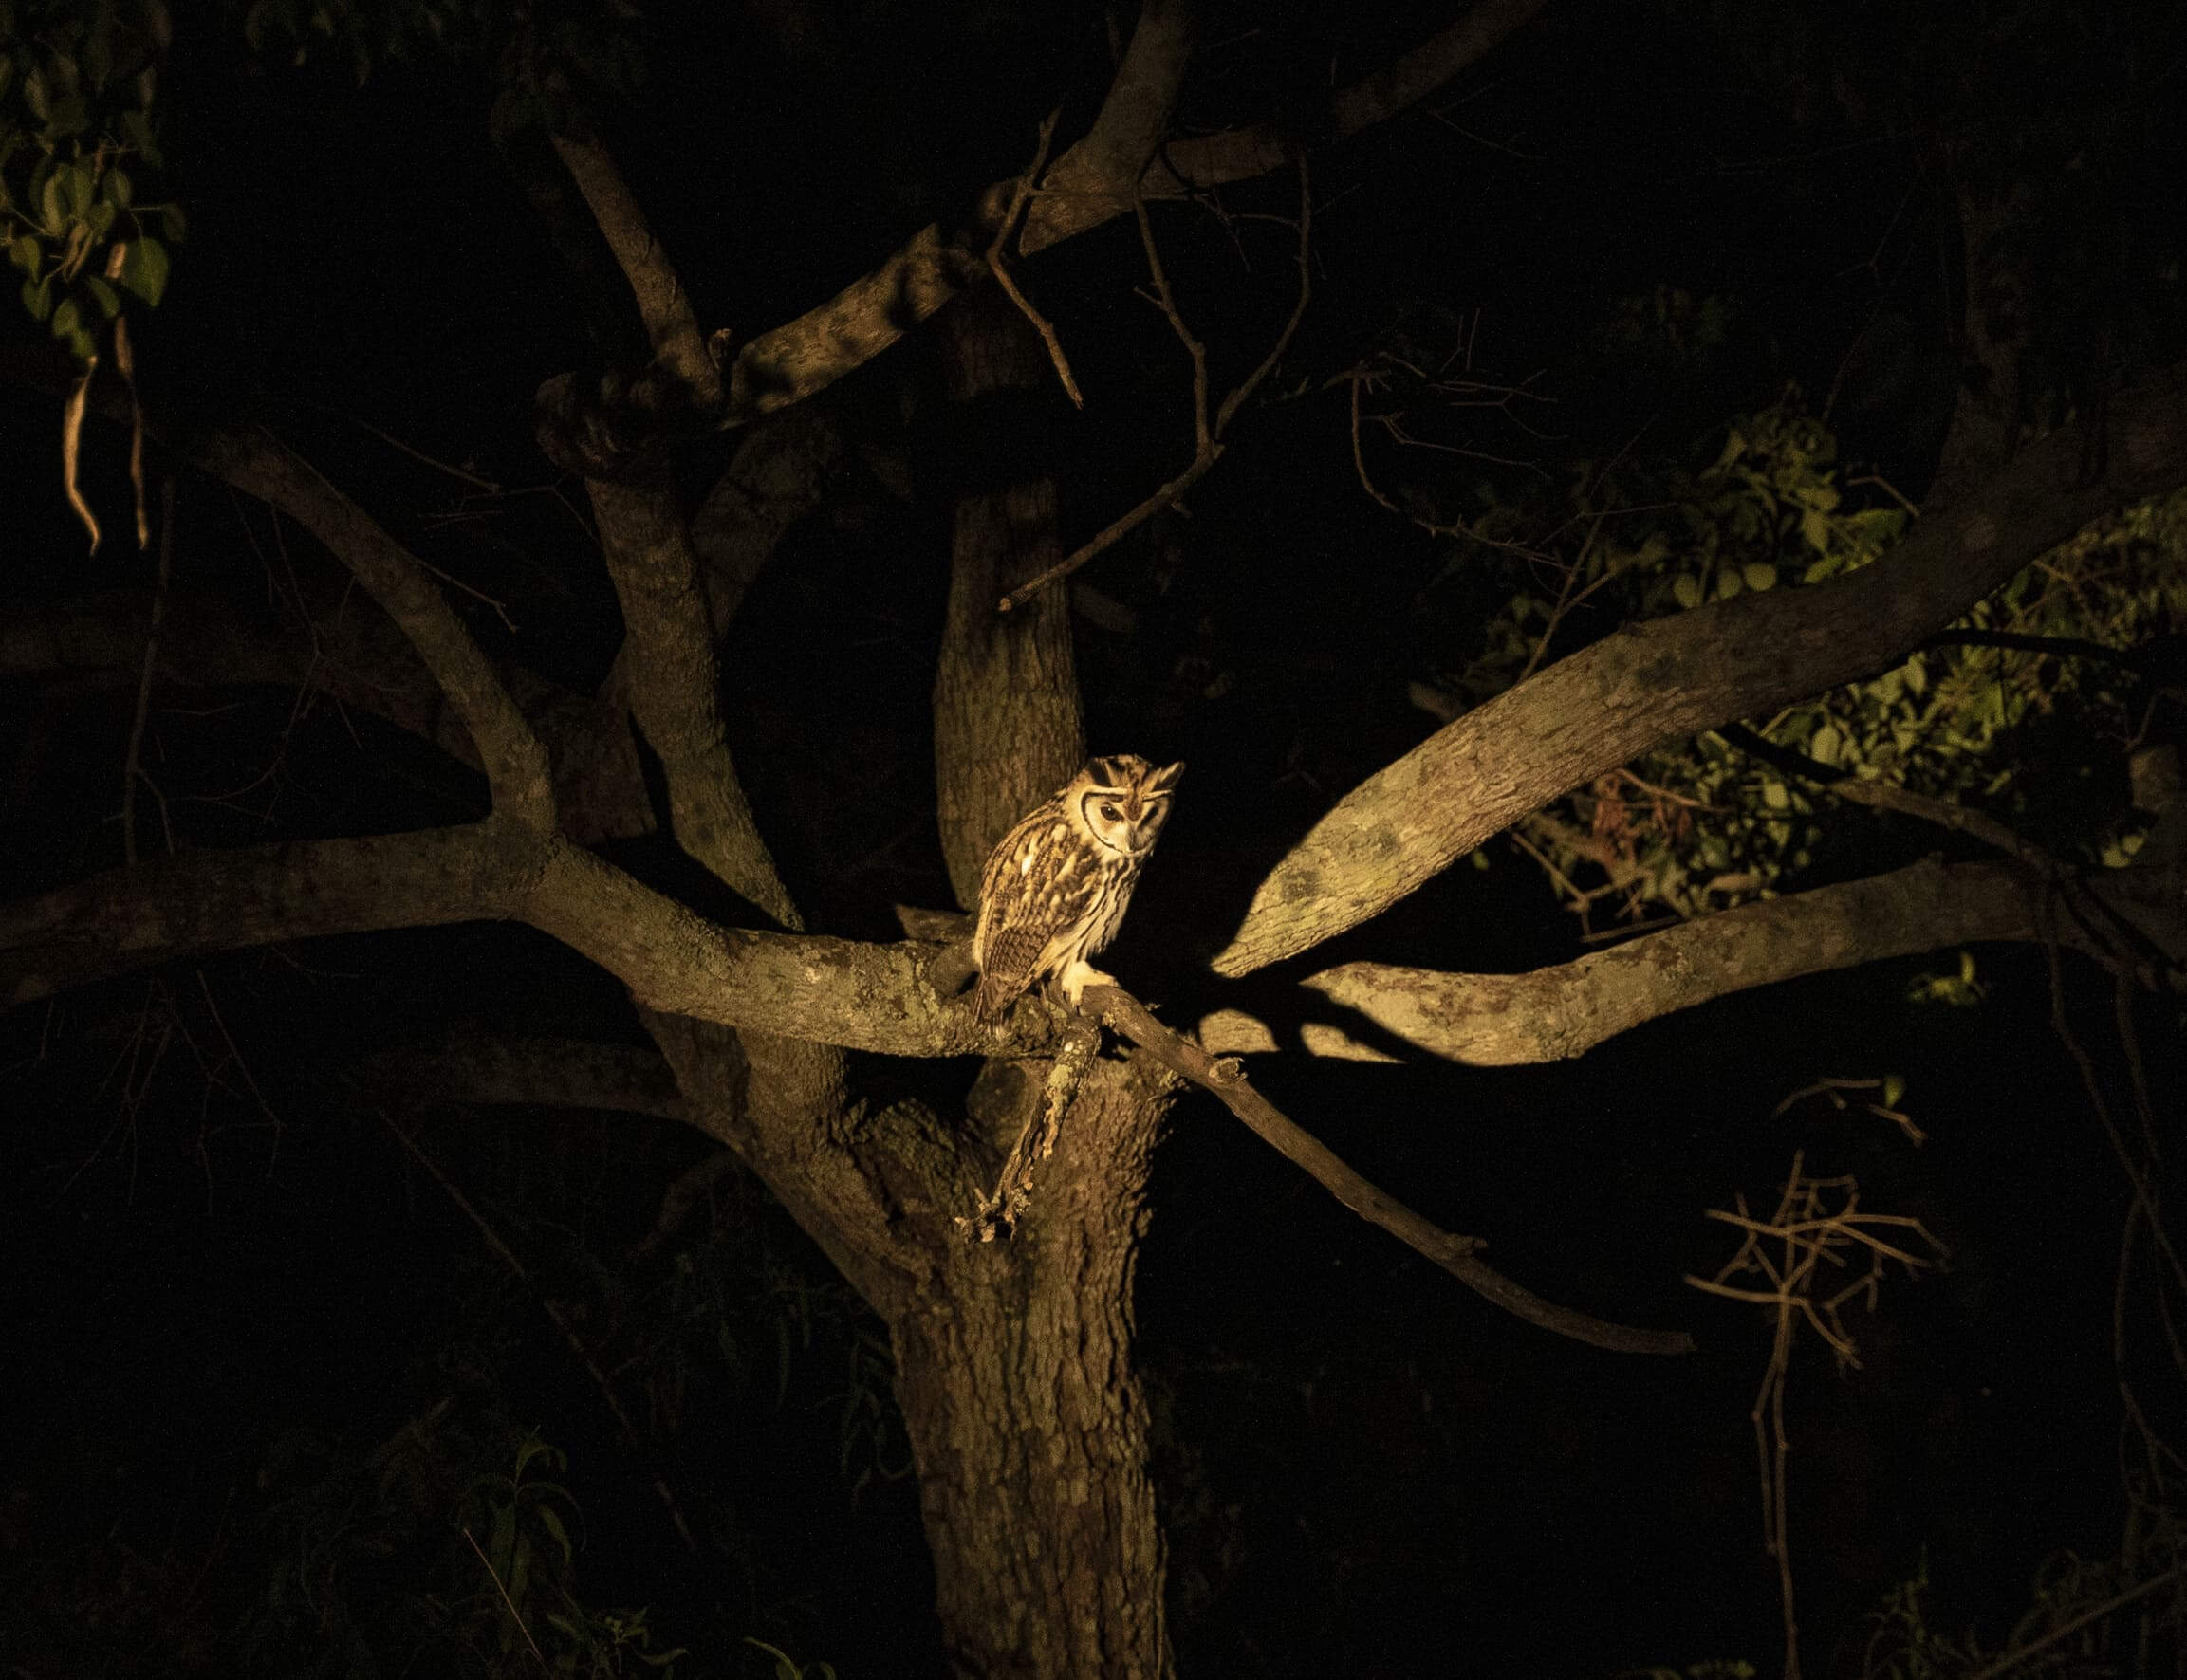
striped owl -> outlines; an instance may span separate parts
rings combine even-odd
[[[1056,795],[1025,817],[1000,841],[985,865],[972,956],[981,974],[974,1004],[981,1019],[993,1019],[1034,984],[1054,975],[1074,1009],[1085,986],[1114,982],[1085,961],[1109,944],[1121,926],[1139,874],[1169,814],[1173,793],[1185,766],[1181,762],[1158,769],[1142,758],[1129,754],[1092,758]]]

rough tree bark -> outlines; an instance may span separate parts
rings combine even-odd
[[[1163,1069],[1140,1059],[1096,1062],[1071,1106],[1054,1153],[1040,1168],[1035,1210],[1006,1242],[948,1242],[929,1278],[893,1322],[899,1401],[916,1458],[946,1644],[958,1672],[985,1677],[1079,1676],[1154,1680],[1172,1671],[1163,1600],[1165,1555],[1148,1467],[1148,1411],[1135,1364],[1134,1276],[1147,1220],[1145,1193],[1150,1154],[1174,1086]],[[996,1117],[1007,1126],[1021,1121],[1040,1081],[1022,1074],[985,1082],[1002,1095]]]

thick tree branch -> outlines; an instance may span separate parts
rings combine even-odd
[[[732,426],[805,399],[882,352],[987,273],[984,256],[1011,202],[1015,181],[992,182],[981,194],[967,226],[952,236],[930,225],[881,264],[817,309],[746,342],[731,365],[722,421]],[[1547,0],[1484,0],[1465,17],[1390,67],[1339,92],[1331,108],[1340,137],[1394,114],[1492,49],[1539,11]],[[1149,199],[1169,197],[1271,172],[1288,162],[1296,144],[1271,128],[1256,126],[1179,142],[1155,157],[1142,172],[1140,191]],[[1050,178],[1078,171],[1078,151],[1101,134],[1103,152],[1113,157],[1144,130],[1139,120],[1159,102],[1177,51],[1186,45],[1181,15],[1165,6],[1140,25],[1150,32],[1140,62],[1148,72],[1111,86],[1119,110],[1112,122],[1097,118],[1095,131],[1059,158]],[[1016,246],[1027,256],[1092,230],[1129,209],[1131,195],[1103,191],[1044,193],[1033,200]],[[1141,39],[1137,30],[1125,63],[1131,68]]]
[[[1382,1032],[1435,1056],[1473,1065],[1526,1065],[1575,1057],[1644,1023],[1740,991],[1830,970],[1976,942],[2049,940],[2093,951],[2100,943],[2035,873],[2007,862],[1946,864],[1930,858],[1889,874],[1760,902],[1673,927],[1560,965],[1519,974],[1461,974],[1369,963],[1346,964],[1313,975],[1302,984],[1370,1022]],[[1256,1041],[1245,1017],[1232,1015],[1214,1035],[1209,1047],[1238,1051],[1273,1046]],[[2139,927],[2143,919],[2106,876],[2092,887],[2121,917]]]
[[[504,915],[520,903],[546,842],[540,831],[498,819],[445,829],[227,850],[185,851],[131,868],[110,871],[32,897],[0,902],[0,1006],[44,999],[72,986],[178,958],[281,942],[297,937],[433,926]]]
[[[621,978],[641,1006],[764,1034],[895,1055],[1032,1054],[1037,1041],[977,1022],[969,1006],[939,996],[925,977],[938,949],[722,929],[568,840],[497,817],[467,826],[392,835],[182,853],[131,869],[113,870],[38,895],[0,903],[0,1007],[38,1001],[68,988],[179,958],[316,936],[495,920],[528,922]]]
[[[726,884],[787,928],[803,926],[753,820],[730,756],[718,705],[718,681],[710,617],[687,525],[664,470],[626,484],[587,481],[606,560],[622,609],[627,643],[617,668],[640,728],[661,763],[678,845]]]
[[[1367,1180],[1252,1089],[1236,1062],[1214,1057],[1163,1026],[1125,991],[1108,985],[1086,988],[1084,1005],[1174,1072],[1208,1089],[1258,1135],[1315,1179],[1360,1216],[1388,1231],[1499,1306],[1541,1327],[1612,1351],[1661,1354],[1689,1353],[1694,1343],[1686,1333],[1650,1331],[1611,1323],[1544,1302],[1476,1259],[1480,1239],[1446,1232]]]
[[[1038,184],[1044,198],[1087,198],[1110,216],[1130,209],[1138,195],[1138,187],[1168,129],[1190,58],[1196,28],[1195,7],[1187,0],[1145,0],[1101,110],[1088,133],[1063,155]],[[1043,238],[1023,248],[1029,252],[1054,241]],[[1027,229],[1041,218],[1037,209]]]
[[[701,332],[687,293],[615,161],[590,129],[572,124],[551,137],[553,147],[571,175],[628,282],[655,357],[685,383],[697,406],[711,408],[720,399],[720,372]]]
[[[505,688],[498,674],[420,563],[352,501],[269,433],[257,430],[162,438],[193,464],[285,512],[314,534],[355,576],[409,639],[461,718],[476,746],[497,811],[546,829],[554,822],[553,791],[547,753]]]
[[[1755,714],[1888,668],[2027,564],[2112,508],[2176,487],[2187,476],[2187,366],[2175,366],[2111,405],[2117,445],[2103,481],[2080,486],[2081,438],[2067,431],[2029,446],[2002,470],[1940,512],[1930,514],[1884,560],[1824,585],[1748,594],[1662,619],[1624,627],[1464,715],[1344,797],[1263,880],[1236,935],[1213,964],[1232,976],[1298,953],[1379,913],[1520,817],[1627,761],[1658,742]]]

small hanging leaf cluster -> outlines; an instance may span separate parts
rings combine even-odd
[[[0,237],[20,281],[21,306],[88,368],[112,324],[131,306],[156,307],[164,293],[171,265],[167,246],[184,236],[184,216],[178,205],[148,199],[143,185],[164,166],[155,131],[160,71],[172,31],[164,0],[0,0]]]
[[[1912,514],[1886,483],[1842,470],[1831,432],[1790,391],[1777,405],[1733,424],[1709,466],[1682,471],[1584,463],[1548,500],[1495,508],[1449,556],[1436,586],[1472,604],[1480,651],[1435,675],[1453,711],[1500,692],[1544,663],[1627,621],[1670,615],[1749,591],[1812,585],[1874,562],[1906,532]],[[1978,806],[2061,854],[2119,867],[2139,844],[2141,824],[2125,793],[2124,761],[2147,705],[2147,688],[2126,664],[1992,646],[1937,645],[1887,673],[1749,722],[1768,739],[1842,773],[1888,778],[1916,792]],[[1793,778],[1712,734],[1662,747],[1526,821],[1514,835],[1581,916],[1698,915],[1765,895],[1822,858],[1828,837],[1854,820],[1821,781]],[[2133,507],[2046,555],[1967,616],[1957,628],[2093,642],[2122,651],[2187,628],[2187,494]]]

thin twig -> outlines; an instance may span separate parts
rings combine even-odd
[[[345,419],[370,434],[386,445],[434,470],[491,495],[501,495],[503,487],[499,484],[436,459],[353,413],[321,404],[313,404],[321,411]]]
[[[1020,217],[1045,165],[1061,111],[1058,107],[1041,123],[1034,160],[1015,182],[1008,210],[986,253],[986,265],[1007,295],[1041,335],[1063,387],[1076,408],[1084,409],[1085,403],[1055,328],[1017,286],[1003,260],[1003,250],[1017,228]]]
[[[459,1530],[480,1560],[493,1583],[505,1606],[543,1670],[548,1666],[496,1571],[467,1526],[461,1526]]]
[[[2183,1563],[2121,1593],[2070,1619],[2031,1644],[2009,1652],[1971,1676],[1968,1680],[1991,1680],[2009,1671],[2048,1646],[2187,1574],[2187,1563]]]
[[[1212,421],[1208,410],[1209,388],[1205,347],[1190,330],[1177,305],[1153,234],[1143,197],[1135,199],[1135,211],[1156,291],[1155,300],[1192,359],[1194,373],[1193,407],[1195,448],[1193,459],[1181,472],[1065,558],[999,599],[997,612],[1011,612],[1040,592],[1069,576],[1158,512],[1173,505],[1214,466],[1224,451],[1223,434],[1251,395],[1274,368],[1300,323],[1311,294],[1310,267],[1311,191],[1304,157],[1299,158],[1301,188],[1298,261],[1300,287],[1292,311],[1268,355],[1247,378],[1227,396]]]
[[[1113,986],[1089,986],[1084,993],[1084,1006],[1171,1070],[1210,1091],[1255,1134],[1312,1176],[1353,1211],[1394,1235],[1494,1303],[1542,1328],[1611,1351],[1656,1354],[1689,1353],[1694,1345],[1689,1335],[1614,1324],[1542,1300],[1475,1259],[1482,1239],[1446,1232],[1367,1180],[1252,1089],[1235,1057],[1214,1057],[1160,1024],[1131,995]]]
[[[121,822],[125,864],[134,867],[138,861],[135,819],[135,790],[142,775],[141,751],[157,663],[158,641],[168,597],[171,572],[175,494],[175,480],[171,474],[163,480],[161,502],[161,528],[156,586],[132,723],[124,760]]]
[[[2068,872],[2059,860],[1999,822],[1955,802],[1924,796],[1886,779],[1859,777],[1771,741],[1744,725],[1727,724],[1714,730],[1726,743],[1789,774],[1822,784],[1830,793],[1849,801],[1910,816],[1975,838],[2056,879],[2066,879]]]
[[[1291,311],[1270,350],[1251,374],[1224,399],[1214,420],[1214,433],[1220,439],[1240,409],[1277,364],[1300,324],[1311,296],[1310,241],[1312,219],[1312,200],[1307,160],[1302,152],[1297,160],[1300,193],[1296,261],[1299,276],[1299,290]]]

